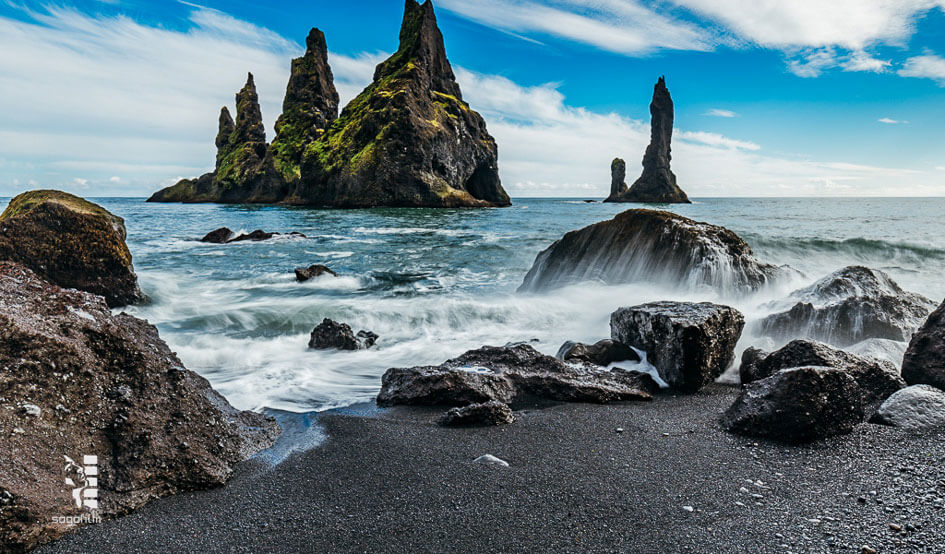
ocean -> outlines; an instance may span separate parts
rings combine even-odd
[[[692,205],[660,206],[690,218],[728,227],[748,242],[761,261],[792,266],[803,274],[794,281],[749,297],[726,298],[708,289],[681,290],[664,282],[613,286],[585,283],[543,294],[515,293],[538,253],[567,232],[609,218],[633,205],[587,203],[580,199],[517,198],[511,208],[464,210],[401,209],[329,210],[274,206],[149,204],[141,198],[90,198],[125,219],[129,244],[141,286],[154,302],[125,310],[154,324],[186,366],[204,376],[239,409],[275,409],[302,412],[345,406],[372,399],[379,389],[381,374],[390,367],[436,364],[476,347],[537,339],[536,348],[552,355],[566,339],[590,342],[609,337],[609,316],[616,308],[656,300],[704,300],[730,304],[743,311],[749,323],[770,312],[763,305],[844,266],[858,264],[887,272],[904,288],[940,301],[945,295],[945,199],[910,198],[696,199]],[[327,317],[380,335],[376,348],[353,352],[314,351],[306,347],[312,328]],[[204,234],[224,225],[235,231],[302,232],[307,238],[282,236],[268,241],[219,245],[198,242]],[[327,265],[342,276],[297,283],[292,269],[317,263]],[[765,342],[747,333],[738,348]]]

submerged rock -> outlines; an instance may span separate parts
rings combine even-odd
[[[939,307],[933,311],[912,338],[904,356],[902,367],[902,375],[910,385],[925,384],[934,386],[940,389],[945,389],[945,301]]]
[[[89,515],[90,505],[76,506],[72,488],[63,484],[64,476],[70,476],[80,493],[87,488],[97,488],[97,506],[98,514],[104,518],[122,515],[159,496],[219,486],[230,477],[235,464],[272,444],[280,429],[274,421],[260,414],[237,411],[212,389],[206,380],[185,368],[158,335],[156,327],[126,314],[113,315],[102,297],[49,284],[21,265],[2,261],[0,273],[0,429],[23,431],[4,436],[0,468],[0,492],[9,498],[0,504],[0,542],[5,550],[26,550],[58,537],[75,527],[53,522],[53,516]],[[91,486],[85,475],[63,475],[63,469],[78,468],[86,456],[97,456],[97,485]],[[77,462],[73,468],[64,457]]]
[[[13,198],[0,216],[0,259],[19,263],[27,267],[45,279],[62,287],[78,289],[103,296],[110,308],[143,302],[147,299],[140,289],[132,265],[132,256],[125,242],[126,232],[123,219],[95,204],[70,194],[53,190],[38,190],[24,193]]]
[[[892,395],[881,405],[872,421],[879,423],[912,430],[936,430],[945,429],[945,392],[937,388],[927,385],[913,385],[898,391]]]
[[[308,267],[296,268],[294,271],[297,282],[304,282],[323,275],[329,275],[337,277],[337,273],[326,266],[318,264],[314,264]]]
[[[821,341],[840,347],[845,347],[873,337],[907,342],[923,320],[934,307],[934,303],[923,296],[905,291],[884,272],[860,266],[851,266],[833,273],[810,286],[793,292],[785,303],[795,302],[789,310],[765,317],[759,324],[759,333],[777,340],[789,340],[795,338],[807,338]]]
[[[785,270],[756,260],[749,246],[733,232],[722,227],[695,221],[670,212],[641,209],[631,209],[619,214],[612,219],[569,232],[537,256],[519,291],[542,291],[585,281],[597,281],[611,284],[647,282],[686,289],[712,287],[722,292],[736,294],[751,292],[782,276]]]
[[[604,339],[592,345],[570,341],[563,343],[555,357],[566,362],[580,362],[594,364],[600,366],[606,366],[619,361],[640,361],[640,357],[633,349],[626,345],[610,339]]]
[[[234,234],[228,227],[222,227],[206,234],[200,241],[202,242],[218,244],[224,244],[230,241]]]
[[[860,356],[834,348],[819,342],[807,340],[795,340],[782,348],[756,361],[751,375],[742,375],[743,384],[766,378],[782,370],[796,367],[807,366],[827,367],[843,371],[853,377],[862,392],[862,405],[867,417],[871,416],[883,401],[895,392],[907,386],[896,367],[890,361]]]
[[[238,236],[227,241],[228,243],[232,242],[251,241],[261,241],[268,240],[279,234],[275,232],[266,232],[258,229],[246,234],[241,234]]]
[[[362,330],[355,334],[349,324],[336,322],[326,317],[322,323],[315,327],[312,332],[309,343],[309,348],[318,349],[329,349],[352,350],[367,349],[374,345],[378,337],[374,332]]]
[[[646,352],[647,361],[655,366],[661,378],[672,387],[685,392],[694,392],[718,378],[734,360],[734,350],[744,326],[744,319],[741,313],[730,307],[707,303],[693,303],[664,301],[617,309],[611,316],[611,334],[615,340]]]
[[[507,347],[486,346],[466,353],[439,366],[426,366],[388,369],[382,377],[382,386],[377,398],[378,405],[441,405],[458,406],[495,401],[506,404],[536,400],[606,403],[619,400],[649,400],[659,387],[648,374],[618,368],[608,371],[597,368],[569,365],[553,357],[541,354],[527,343]]]
[[[254,242],[268,240],[276,236],[281,236],[283,233],[275,232],[268,232],[258,229],[248,233],[243,233],[237,236],[228,227],[223,227],[210,232],[201,239],[201,242],[220,244],[226,244],[235,242],[252,241]],[[304,234],[294,231],[287,234],[287,236],[291,236],[305,238]]]
[[[651,141],[646,150],[642,164],[644,169],[641,175],[628,190],[624,183],[621,187],[615,180],[612,184],[611,194],[604,202],[676,203],[690,203],[686,193],[676,184],[676,178],[670,168],[671,154],[671,142],[674,119],[673,101],[665,84],[665,78],[661,76],[655,86],[652,101],[650,105],[651,119]]]
[[[836,435],[849,433],[864,419],[860,389],[853,377],[844,371],[830,368],[808,366],[782,370],[767,378],[754,382],[747,386],[722,418],[723,426],[731,432],[756,437],[763,437],[790,443],[805,442]]]
[[[504,403],[493,401],[473,404],[462,407],[453,407],[441,418],[440,423],[445,426],[497,425],[514,423],[514,416],[509,406]]]

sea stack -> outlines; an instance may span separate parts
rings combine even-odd
[[[671,154],[671,143],[674,119],[674,109],[672,99],[665,83],[665,77],[661,76],[655,86],[652,101],[650,105],[651,119],[651,141],[645,152],[642,164],[644,168],[642,174],[627,191],[625,183],[621,188],[616,180],[617,175],[615,171],[619,157],[612,165],[612,174],[613,180],[611,194],[604,202],[669,203],[690,203],[686,193],[677,185],[675,176],[670,168]]]
[[[306,55],[294,60],[274,143],[267,146],[252,77],[237,97],[237,117],[234,123],[225,109],[221,116],[216,170],[194,180],[186,179],[151,196],[150,201],[177,202],[268,203],[333,207],[503,207],[511,203],[500,182],[497,165],[497,146],[482,117],[464,102],[446,53],[431,1],[406,0],[398,51],[376,67],[373,82],[338,115],[338,97],[327,58],[325,35],[315,28],[308,34]]]

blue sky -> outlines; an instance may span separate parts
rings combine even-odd
[[[448,52],[467,101],[484,115],[500,146],[500,175],[512,196],[604,196],[608,189],[610,159],[623,156],[633,179],[648,138],[648,99],[657,76],[665,74],[676,104],[675,171],[690,196],[945,195],[945,32],[945,0],[663,0],[435,0]],[[196,176],[212,167],[216,118],[220,105],[230,105],[248,70],[255,73],[270,139],[284,91],[290,59],[299,54],[310,26],[326,31],[332,67],[344,102],[369,83],[374,65],[395,49],[403,1],[212,2],[67,1],[55,3],[9,2],[0,6],[0,197],[39,187],[59,187],[79,194],[143,196],[182,177]]]

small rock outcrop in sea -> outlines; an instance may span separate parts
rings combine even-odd
[[[547,400],[577,402],[606,403],[619,400],[650,400],[659,387],[648,374],[618,368],[608,371],[592,367],[569,365],[553,357],[542,354],[526,343],[505,347],[485,346],[439,365],[388,369],[382,377],[382,386],[377,398],[378,405],[387,406],[401,404],[459,406],[495,401],[510,405],[531,400]]]
[[[762,437],[789,443],[805,442],[851,432],[864,418],[860,389],[853,377],[841,370],[823,367],[805,366],[780,371],[769,377],[752,383],[746,387],[722,418],[723,426],[731,432],[754,437]]]
[[[840,347],[845,347],[873,337],[907,342],[924,319],[934,308],[934,303],[921,295],[905,291],[884,272],[860,266],[851,266],[833,273],[810,286],[793,292],[781,305],[793,305],[788,310],[767,316],[759,322],[759,334],[779,340],[806,338],[817,340]]]
[[[647,361],[655,366],[661,378],[671,387],[686,392],[694,392],[718,378],[733,361],[735,348],[744,326],[744,318],[741,313],[730,307],[707,303],[694,303],[664,301],[617,309],[611,316],[611,331],[613,339],[646,352]]]
[[[736,294],[752,292],[783,275],[784,269],[757,261],[747,243],[725,227],[695,221],[670,212],[631,208],[611,219],[568,233],[539,254],[518,290],[522,292],[547,290],[585,281],[595,281],[611,284],[648,282],[688,289],[710,287],[726,293]]]
[[[151,201],[188,202],[257,202],[340,207],[402,206],[407,207],[505,207],[511,203],[499,180],[496,144],[482,117],[464,102],[446,53],[431,1],[406,0],[398,51],[376,67],[373,82],[337,115],[338,101],[323,34],[315,28],[308,36],[306,55],[292,62],[292,71],[272,145],[266,145],[252,78],[237,98],[237,122],[221,117],[216,170],[195,180],[184,180],[151,196]],[[250,136],[241,122],[255,121]]]
[[[862,405],[867,417],[871,416],[883,401],[895,392],[907,386],[896,367],[890,361],[860,356],[833,348],[825,344],[808,340],[795,340],[782,348],[755,361],[751,372],[740,370],[743,385],[754,381],[764,379],[782,370],[796,367],[807,366],[827,367],[843,371],[853,377],[862,392]]]
[[[509,424],[514,422],[513,412],[507,404],[495,401],[472,404],[461,407],[454,407],[447,411],[439,421],[442,426],[471,426],[476,425],[483,426]]]
[[[902,366],[902,375],[909,385],[926,384],[945,390],[945,301],[939,307],[932,312],[924,323],[913,336],[904,355]]]
[[[271,445],[280,432],[277,423],[261,414],[237,411],[212,389],[206,380],[185,368],[159,336],[155,326],[126,314],[113,315],[101,296],[51,285],[20,264],[0,261],[0,423],[4,431],[0,471],[0,545],[13,551],[26,550],[58,537],[76,526],[53,521],[53,516],[88,516],[87,505],[76,506],[75,490],[85,498],[97,498],[83,493],[86,488],[97,488],[98,514],[105,518],[122,515],[158,497],[185,491],[216,487],[227,481],[236,463]],[[80,470],[85,456],[97,456],[97,484],[92,486],[83,474],[63,474],[63,470]],[[73,478],[74,487],[64,486],[63,477]]]
[[[556,358],[568,362],[588,363],[605,367],[615,362],[624,361],[640,361],[639,355],[631,347],[611,339],[604,339],[592,345],[569,341],[564,343],[557,352]]]
[[[625,168],[624,160],[616,159],[612,165],[612,179],[611,194],[604,202],[673,203],[690,203],[686,193],[677,185],[675,176],[670,168],[671,154],[671,143],[674,120],[674,111],[673,102],[665,83],[665,78],[661,76],[655,86],[652,101],[650,105],[651,119],[651,140],[646,150],[643,160],[643,173],[628,190],[624,182]],[[617,161],[623,167],[617,168]],[[619,169],[619,180],[618,173],[615,169]]]
[[[325,317],[322,323],[315,327],[310,335],[309,347],[315,349],[357,350],[370,348],[374,345],[378,337],[375,333],[363,330],[359,331],[355,334],[351,327],[345,323],[340,323]]]
[[[613,202],[612,198],[619,198],[627,192],[628,186],[625,181],[626,177],[626,162],[620,158],[616,158],[612,161],[611,168],[611,191],[607,201]]]
[[[223,227],[207,233],[200,241],[203,242],[217,244],[226,244],[233,237],[234,233],[228,227]]]
[[[46,280],[63,287],[78,289],[103,296],[110,307],[115,307],[139,303],[147,299],[139,288],[132,264],[132,256],[125,242],[126,232],[123,219],[95,204],[67,193],[53,190],[36,190],[15,196],[0,216],[0,259],[19,263],[29,268]]]
[[[881,405],[872,421],[876,423],[884,424],[911,430],[940,430],[945,429],[945,392],[937,388],[927,385],[915,385],[901,389],[893,394]]]
[[[248,233],[244,233],[237,236],[227,227],[223,227],[210,232],[201,239],[201,242],[220,244],[248,241],[261,241],[268,240],[276,236],[282,235],[282,233],[276,232],[268,232],[258,229]],[[287,234],[289,236],[305,238],[304,234],[294,231]]]
[[[329,275],[335,277],[339,276],[337,273],[326,266],[319,264],[314,264],[307,267],[296,268],[294,271],[297,282],[303,282],[325,275]]]

